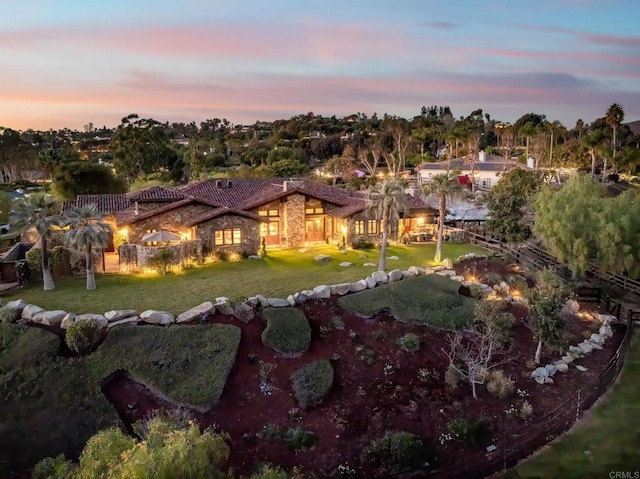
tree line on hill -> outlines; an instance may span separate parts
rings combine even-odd
[[[5,183],[50,177],[60,198],[73,198],[79,194],[123,192],[155,184],[176,184],[223,175],[281,177],[303,176],[322,164],[328,177],[358,184],[356,169],[374,177],[381,169],[396,173],[425,162],[469,155],[476,157],[480,151],[521,160],[532,158],[536,168],[578,167],[591,172],[592,176],[605,171],[635,174],[640,161],[640,136],[623,124],[624,110],[620,104],[612,104],[603,116],[588,124],[579,119],[571,129],[549,119],[543,114],[527,113],[512,124],[494,119],[481,108],[457,119],[448,106],[422,107],[419,114],[409,119],[385,114],[380,117],[359,112],[342,118],[321,116],[310,113],[271,122],[258,121],[251,125],[235,125],[224,119],[209,119],[200,123],[165,123],[133,114],[124,117],[118,127],[97,129],[91,122],[82,130],[19,131],[0,127],[0,177]]]

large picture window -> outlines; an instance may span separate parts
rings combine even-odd
[[[241,229],[239,228],[229,228],[231,229],[215,230],[214,233],[214,244],[218,246],[241,244],[242,240]]]
[[[355,235],[364,235],[365,233],[365,221],[363,220],[356,220],[355,223]]]
[[[376,220],[368,220],[368,234],[371,235],[378,234],[378,221]]]

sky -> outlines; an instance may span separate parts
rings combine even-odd
[[[358,112],[396,115],[410,118],[418,114],[423,105],[449,105],[457,118],[479,108],[499,120],[512,122],[527,112],[541,113],[572,128],[579,117],[588,123],[603,115],[613,102],[623,105],[626,121],[640,120],[640,0],[326,0],[307,2],[288,0],[153,0],[64,0],[0,0],[0,126],[18,129],[82,129],[85,124],[114,127],[130,113],[161,121],[198,123],[209,118],[226,118],[234,124],[250,124],[260,120],[268,121],[309,113],[343,116]]]

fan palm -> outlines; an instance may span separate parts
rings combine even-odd
[[[406,213],[408,209],[404,191],[404,185],[402,181],[396,178],[389,178],[370,187],[367,193],[367,199],[368,210],[375,211],[376,217],[381,221],[382,237],[381,252],[379,261],[378,270],[384,271],[386,267],[386,254],[388,237],[391,224],[397,222],[399,218],[399,214],[401,210]]]
[[[616,161],[617,139],[617,131],[621,124],[624,119],[624,110],[622,106],[617,103],[613,103],[607,110],[605,119],[607,124],[612,128],[613,135],[612,138],[613,158],[614,166]]]
[[[66,235],[66,241],[72,248],[85,253],[86,271],[86,289],[91,290],[96,289],[95,270],[93,255],[93,247],[103,248],[107,246],[109,239],[109,234],[112,230],[111,226],[103,221],[103,216],[97,209],[95,205],[92,204],[85,207],[79,208],[75,208],[68,213],[64,222],[65,226],[71,226]]]
[[[437,196],[439,201],[438,231],[437,236],[436,250],[434,260],[436,262],[441,262],[441,257],[442,243],[445,219],[446,215],[446,207],[447,199],[454,196],[460,192],[462,188],[455,175],[449,172],[433,176],[430,182],[423,186],[423,194],[428,195],[433,194]]]
[[[48,240],[51,235],[52,227],[60,225],[59,209],[58,203],[49,196],[42,194],[34,194],[20,201],[10,217],[10,223],[20,229],[22,233],[32,230],[36,231],[36,242],[41,241],[42,255],[42,262],[43,288],[46,291],[55,289],[55,285],[52,277],[47,244]]]

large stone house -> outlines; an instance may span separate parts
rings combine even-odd
[[[316,243],[352,243],[362,237],[375,241],[381,236],[379,220],[368,210],[364,193],[337,188],[309,180],[236,178],[232,179],[213,179],[175,188],[154,187],[131,194],[81,195],[63,205],[63,211],[75,206],[95,204],[114,228],[117,243],[125,243],[156,247],[156,242],[145,242],[144,236],[159,231],[167,231],[179,236],[185,242],[198,241],[205,253],[219,250],[255,254],[263,244],[267,247],[300,247]],[[432,222],[436,212],[418,196],[407,195],[408,210],[401,220],[404,232]]]

